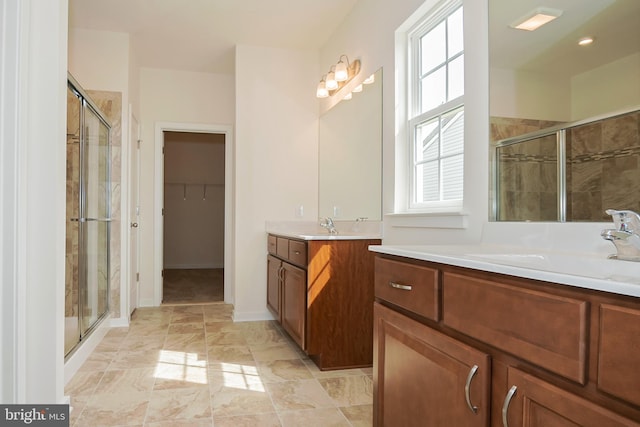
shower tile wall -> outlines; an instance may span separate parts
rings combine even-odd
[[[86,92],[95,104],[107,118],[111,125],[111,212],[110,257],[110,309],[113,318],[120,318],[121,273],[121,213],[121,187],[122,175],[121,164],[122,142],[122,97],[120,92],[86,90]]]
[[[523,220],[546,221],[557,221],[557,156],[555,136],[521,144],[517,144],[501,149],[500,164],[503,179],[500,181],[498,199],[499,203],[497,220],[508,220],[519,221]],[[490,121],[490,136],[492,145],[499,140],[532,132],[554,126],[557,122],[539,120],[492,117]]]
[[[640,112],[636,111],[625,115],[577,127],[567,132],[567,219],[573,221],[610,221],[610,217],[603,212],[609,208],[640,210]],[[500,183],[499,204],[499,219],[544,221],[556,219],[555,145],[553,136],[543,142],[526,142],[502,151],[503,178]],[[553,126],[556,122],[493,117],[490,122],[491,142]]]
[[[574,128],[567,137],[568,179],[568,206],[571,210],[571,216],[574,221],[598,220],[609,221],[612,219],[604,211],[609,208],[622,209],[629,209],[640,212],[640,112],[637,111],[626,115]]]

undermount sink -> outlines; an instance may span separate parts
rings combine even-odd
[[[623,261],[611,260],[601,256],[593,256],[582,254],[552,253],[473,253],[463,255],[469,258],[499,264],[572,275],[609,280],[619,280],[627,282],[634,282],[638,280],[632,269],[637,266],[627,264]]]

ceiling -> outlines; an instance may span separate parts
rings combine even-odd
[[[324,45],[330,36],[353,8],[358,0],[123,0],[69,0],[69,28],[121,32],[130,34],[132,47],[141,67],[164,68],[199,72],[222,73],[234,73],[234,46],[241,44],[298,49],[318,49]]]
[[[490,32],[490,59],[492,67],[503,68],[513,68],[561,73],[567,76],[575,75],[637,52],[640,48],[640,0],[517,0],[489,0]],[[533,32],[512,29],[509,25],[537,7],[549,7],[562,10],[562,16]],[[595,36],[595,43],[587,47],[578,47],[577,40],[584,36]]]

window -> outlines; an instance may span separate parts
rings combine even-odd
[[[463,188],[464,114],[464,57],[463,34],[463,9],[460,1],[455,1],[429,13],[408,35],[408,115],[407,119],[410,148],[410,187],[409,210],[428,211],[460,210],[462,206]]]

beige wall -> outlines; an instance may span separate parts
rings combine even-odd
[[[141,110],[139,119],[142,126],[142,141],[140,151],[140,202],[141,206],[140,217],[140,306],[155,306],[154,296],[155,276],[162,268],[154,258],[157,245],[162,245],[162,241],[156,241],[156,227],[162,227],[162,224],[156,224],[156,197],[162,197],[162,194],[156,194],[156,178],[157,172],[162,176],[162,172],[156,170],[156,144],[154,130],[157,123],[164,122],[195,124],[217,124],[233,126],[235,118],[235,105],[234,76],[226,75],[145,68],[140,68],[140,90]]]
[[[266,253],[267,241],[265,226],[266,220],[316,220],[318,193],[318,105],[315,96],[317,81],[317,56],[315,52],[245,46],[238,46],[236,50],[236,100],[235,241],[235,320],[244,320],[272,318],[266,308]],[[295,213],[299,205],[304,206],[304,218],[296,218]]]
[[[385,215],[384,220],[384,243],[394,244],[459,243],[479,240],[488,215],[488,68],[487,48],[488,42],[488,7],[486,3],[473,0],[465,0],[465,66],[468,71],[465,76],[465,122],[464,211],[467,215],[467,227],[462,229],[437,228],[429,217],[412,217],[397,215]],[[362,73],[366,75],[382,67],[384,79],[383,84],[383,214],[393,213],[405,193],[404,172],[402,168],[407,154],[404,136],[398,134],[397,113],[404,108],[403,99],[395,95],[397,90],[402,90],[403,75],[396,74],[395,31],[419,8],[429,9],[439,3],[434,0],[406,0],[390,2],[386,0],[360,0],[321,50],[318,78],[343,54],[362,61]],[[321,103],[321,108],[327,108],[331,100]],[[438,218],[446,222],[449,218]]]
[[[223,268],[224,264],[225,160],[224,134],[165,132],[164,177],[164,230],[163,234],[164,268]]]

